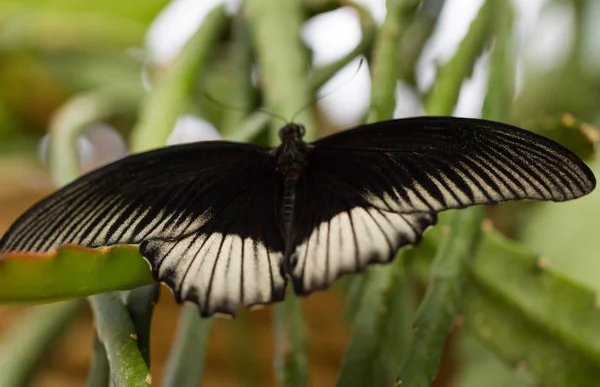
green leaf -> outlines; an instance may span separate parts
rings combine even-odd
[[[193,304],[185,304],[181,309],[176,337],[170,354],[163,379],[163,385],[167,387],[195,387],[199,385],[202,379],[204,368],[204,361],[207,352],[208,346],[214,323],[214,318],[201,318],[197,306]]]
[[[15,49],[22,50],[27,48],[46,49],[58,49],[95,46],[127,48],[133,46],[139,46],[143,44],[147,25],[125,19],[96,14],[83,14],[76,17],[63,13],[34,11],[23,14],[17,14],[3,21],[3,27],[0,33],[0,48],[4,50],[9,49]]]
[[[90,303],[95,318],[98,336],[99,340],[104,344],[110,368],[112,380],[116,387],[126,386],[130,387],[146,387],[152,385],[152,378],[143,357],[138,348],[135,328],[125,307],[121,301],[119,293],[111,292],[101,294],[90,298]]]
[[[148,25],[156,16],[169,2],[169,0],[144,0],[143,3],[122,1],[118,0],[108,0],[93,2],[83,2],[79,0],[55,0],[51,1],[41,0],[15,0],[11,1],[3,1],[0,5],[0,17],[6,15],[13,15],[18,12],[27,13],[33,10],[38,11],[69,13],[71,17],[76,18],[80,13],[91,14],[98,14],[143,22]]]
[[[408,386],[429,386],[436,376],[446,339],[452,328],[462,295],[462,284],[469,262],[473,258],[475,245],[479,242],[479,226],[483,214],[481,208],[472,208],[467,210],[455,211],[448,216],[447,233],[443,236],[441,244],[431,266],[430,284],[423,300],[416,313],[413,325],[413,336],[408,349],[408,353],[401,367],[397,380]]]
[[[337,381],[337,386],[374,386],[393,385],[395,373],[395,363],[405,355],[406,345],[410,337],[410,327],[412,315],[411,294],[404,275],[402,253],[392,265],[373,267],[364,274],[351,282],[350,289],[355,288],[350,293],[348,311],[351,311],[354,331],[352,338],[343,358],[341,371]]]
[[[541,203],[532,210],[532,216],[525,225],[521,237],[522,242],[545,257],[552,268],[561,272],[595,290],[600,293],[600,282],[597,277],[600,270],[600,261],[597,254],[600,249],[600,239],[598,239],[598,219],[600,219],[600,189],[596,188],[591,194],[578,200],[558,205],[551,203]],[[597,160],[592,166],[593,171],[598,177],[600,172],[600,164]]]
[[[600,380],[600,312],[595,293],[581,285],[547,268],[543,259],[495,232],[486,232],[471,270],[463,305],[467,327],[476,334],[482,343],[491,348],[507,362],[518,367],[525,367],[535,374],[540,381],[549,386],[588,386],[591,380]]]
[[[68,332],[67,328],[81,309],[82,302],[73,301],[35,307],[28,310],[19,319],[15,321],[14,328],[4,332],[0,345],[0,387],[20,387],[28,385],[35,369],[43,364],[44,357],[60,338],[62,334]]]
[[[0,304],[49,302],[91,295],[116,290],[125,290],[152,283],[153,279],[147,263],[139,253],[137,248],[125,245],[108,248],[91,249],[70,245],[66,245],[51,253],[45,254],[22,253],[18,254],[9,253],[0,257]]]

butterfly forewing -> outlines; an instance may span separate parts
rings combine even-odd
[[[119,244],[141,244],[141,251],[151,264],[156,279],[172,286],[179,300],[192,300],[199,304],[204,315],[219,312],[233,314],[241,302],[250,305],[268,303],[282,298],[285,282],[279,270],[284,246],[279,229],[278,203],[280,194],[280,180],[267,147],[219,142],[206,142],[170,147],[129,157],[94,171],[51,195],[34,206],[16,221],[0,241],[0,253],[10,251],[46,252],[68,242],[91,247]]]
[[[323,158],[322,168],[336,168],[331,172],[351,186],[369,203],[381,209],[404,213],[423,211],[435,212],[478,204],[491,204],[509,200],[524,199],[563,201],[582,196],[590,192],[595,186],[595,178],[587,166],[573,153],[551,140],[519,128],[483,120],[424,117],[384,122],[369,125],[328,137],[316,142],[311,157]]]

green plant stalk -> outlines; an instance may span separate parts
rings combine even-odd
[[[336,9],[340,7],[340,2],[342,1],[336,0],[301,0],[303,5],[307,10],[309,12],[314,15],[315,14],[319,14],[324,12],[328,12]]]
[[[397,382],[410,386],[430,386],[436,375],[446,338],[452,327],[458,308],[458,302],[461,295],[461,284],[464,278],[467,267],[467,257],[473,253],[480,229],[479,225],[483,219],[482,212],[477,209],[475,211],[467,210],[456,212],[452,215],[447,226],[448,234],[444,237],[432,264],[430,278],[431,283],[422,302],[417,311],[413,324],[413,339],[410,344],[408,354],[401,367]]]
[[[400,56],[399,60],[400,66],[400,78],[412,85],[416,86],[415,70],[419,59],[427,42],[431,36],[437,23],[442,10],[445,4],[445,0],[424,0],[421,5],[415,12],[413,17],[406,31],[402,36],[400,42]]]
[[[140,352],[137,344],[135,328],[126,309],[121,301],[118,293],[112,292],[90,297],[90,302],[95,318],[98,336],[105,347],[113,381],[116,387],[143,386],[150,386],[152,382],[149,370]]]
[[[228,338],[229,346],[231,350],[232,364],[235,374],[240,386],[253,387],[263,386],[266,383],[265,376],[261,371],[260,357],[256,356],[256,348],[259,348],[259,341],[257,338],[253,322],[250,315],[252,312],[245,309],[240,309],[234,320],[227,323],[228,329]]]
[[[544,259],[494,230],[485,230],[475,256],[469,265],[460,306],[461,317],[458,321],[463,321],[464,327],[505,362],[518,370],[526,369],[536,376],[537,382],[550,386],[588,386],[590,380],[598,380],[600,369],[600,334],[597,328],[600,324],[600,310],[596,293],[588,288],[545,266]],[[425,251],[414,250],[418,256],[409,263],[420,265],[429,258],[429,245]],[[426,274],[421,274],[419,278],[423,283],[427,281]]]
[[[121,299],[129,314],[135,328],[137,344],[147,366],[150,367],[150,344],[151,320],[155,305],[158,301],[160,290],[160,284],[154,283],[128,291],[121,292]]]
[[[132,152],[136,153],[164,146],[175,125],[177,119],[184,109],[193,90],[194,80],[209,58],[210,53],[227,24],[228,19],[224,7],[217,7],[208,14],[199,29],[190,39],[175,62],[167,72],[158,78],[143,103],[139,119],[132,131]]]
[[[309,63],[307,49],[301,44],[300,35],[303,11],[300,0],[290,0],[283,2],[276,0],[260,0],[245,3],[250,20],[250,24],[253,35],[253,41],[261,74],[261,78],[266,105],[272,112],[283,117],[289,117],[304,124],[306,128],[306,137],[310,139],[314,138],[315,128],[315,120],[310,108],[301,109],[309,104],[312,100],[311,89],[308,82],[307,67]],[[281,125],[279,121],[272,120],[269,140],[271,144],[279,144],[278,130]],[[292,116],[298,112],[297,118]]]
[[[483,218],[483,210],[479,207],[452,212],[448,217],[449,233],[443,236],[440,247],[432,263],[430,276],[433,282],[428,288],[425,296],[416,313],[413,325],[414,335],[409,347],[408,354],[401,366],[397,381],[409,386],[428,387],[435,378],[447,336],[451,329],[456,315],[461,294],[461,287],[468,266],[467,262],[473,253],[479,237],[480,223]],[[429,114],[449,115],[456,104],[462,82],[469,74],[483,49],[486,40],[480,37],[489,35],[487,22],[490,16],[491,0],[486,0],[452,59],[439,70],[438,76],[426,103],[426,109]]]
[[[544,266],[543,259],[494,231],[488,231],[484,233],[477,257],[469,271],[469,278],[463,306],[466,327],[475,334],[482,343],[490,348],[510,364],[530,369],[536,376],[539,382],[551,386],[587,386],[591,380],[600,379],[600,337],[597,327],[600,322],[600,312],[594,292]]]
[[[250,2],[246,2],[257,60],[261,70],[261,79],[266,106],[274,113],[305,124],[307,140],[314,138],[316,120],[308,104],[311,100],[311,89],[306,69],[308,62],[307,51],[300,41],[300,33],[303,11],[299,0],[258,0]],[[290,290],[284,302],[275,306],[274,322],[275,338],[275,364],[276,380],[281,384],[288,386],[304,386],[308,381],[305,342],[301,306],[299,301]],[[270,145],[279,144],[278,131],[280,123],[273,119],[269,133]]]
[[[226,137],[231,134],[233,130],[240,126],[253,108],[254,91],[252,83],[252,48],[247,20],[243,17],[243,13],[239,12],[233,17],[232,26],[233,42],[228,53],[232,63],[231,67],[226,70],[230,77],[228,104],[236,108],[226,113],[220,126],[222,135]]]
[[[114,353],[113,350],[124,351],[129,350],[129,340],[137,340],[137,335],[125,308],[118,298],[117,293],[106,293],[90,297],[90,302],[96,318],[98,335],[105,346],[111,370],[112,378],[116,386],[129,385],[124,383],[136,383],[130,385],[146,385],[141,382],[151,384],[151,379],[146,362],[141,369],[136,362],[138,357],[144,360],[136,345],[136,351]],[[75,142],[78,135],[85,126],[102,118],[115,111],[116,107],[115,102],[105,98],[99,98],[100,93],[91,99],[84,97],[73,101],[60,111],[53,121],[50,151],[53,156],[51,166],[56,185],[65,185],[79,175]],[[122,328],[128,330],[128,337],[124,340],[122,332],[111,332],[112,326],[103,326],[112,322],[115,317]],[[111,313],[115,315],[102,315],[102,313]],[[120,316],[124,313],[126,317]]]
[[[374,31],[370,31],[371,28],[375,28],[375,23],[369,13],[361,6],[352,2],[348,2],[351,6],[355,6],[361,16],[361,25],[363,29],[363,37],[361,41],[353,51],[334,63],[315,70],[311,80],[311,96],[316,93],[340,70],[354,60],[357,56],[368,53],[372,45]],[[242,122],[238,125],[237,129],[233,130],[225,137],[231,141],[239,141],[243,142],[253,140],[267,125],[272,118],[267,112],[268,108],[261,108],[253,112]]]
[[[90,13],[81,13],[74,18],[74,14],[51,11],[41,11],[31,7],[28,11],[16,14],[3,20],[3,32],[0,38],[0,50],[4,51],[13,50],[21,50],[25,48],[47,50],[83,48],[87,47],[126,48],[140,45],[143,41],[147,26],[142,23],[118,17],[114,15],[110,16]]]
[[[362,386],[360,387],[392,385],[394,380],[394,363],[397,358],[402,356],[405,347],[400,344],[407,341],[406,333],[410,331],[410,300],[406,296],[407,292],[403,270],[403,257],[397,257],[395,262],[388,266],[379,266],[371,268],[362,277],[361,295],[357,295],[355,304],[348,305],[355,311],[352,319],[354,331],[350,344],[343,358],[341,371],[336,384],[341,387]]]
[[[448,115],[452,113],[457,101],[463,81],[471,75],[476,60],[480,55],[489,39],[492,14],[492,1],[486,0],[473,21],[465,37],[460,44],[456,52],[450,60],[439,68],[436,79],[426,98],[426,109],[428,115]]]
[[[396,81],[398,77],[398,69],[399,67],[397,50],[398,46],[397,42],[401,37],[406,28],[407,18],[409,12],[416,2],[412,0],[387,0],[387,15],[383,24],[380,28],[375,42],[375,46],[371,62],[372,68],[372,83],[371,102],[367,118],[367,122],[374,122],[386,120],[392,118],[395,107],[396,99]]]
[[[513,25],[514,17],[512,8],[510,3],[502,0],[489,0],[492,5],[492,12],[494,16],[491,21],[495,39],[491,54],[489,72],[488,89],[484,101],[482,109],[482,114],[486,119],[495,120],[505,120],[509,115],[509,108],[512,102],[512,98],[514,93],[515,65],[511,59],[516,57],[511,49],[513,41]]]
[[[362,36],[361,40],[353,50],[340,59],[333,63],[314,70],[311,81],[314,86],[313,93],[315,93],[328,81],[337,73],[356,58],[362,55],[368,55],[372,48],[377,32],[377,25],[372,16],[369,10],[362,5],[353,1],[341,0],[340,3],[346,5],[355,9],[359,16],[361,27]]]
[[[192,304],[185,304],[181,309],[175,341],[168,359],[163,380],[164,387],[195,387],[199,386],[202,378],[204,361],[206,354],[208,343],[213,326],[214,318],[201,318],[197,306]]]
[[[237,128],[230,133],[226,138],[231,141],[249,141],[256,137],[269,123],[272,118],[267,112],[268,108],[263,107],[250,114],[243,122],[239,124]],[[359,55],[367,53],[357,47],[356,49],[333,64],[315,70],[314,74],[311,80],[311,94],[317,93],[331,78],[338,71],[347,65]],[[368,39],[372,39],[368,36],[363,36],[363,40],[358,45],[364,47],[369,46]]]
[[[17,320],[14,328],[5,333],[3,339],[0,343],[0,385],[4,387],[19,387],[27,385],[33,373],[47,352],[55,343],[81,309],[81,302],[75,301],[69,301],[53,305],[35,307],[27,311],[22,317]]]
[[[117,113],[134,109],[136,105],[136,97],[129,92],[127,88],[111,87],[75,96],[63,105],[54,115],[50,124],[50,152],[51,175],[56,185],[62,186],[76,179],[80,174],[76,145],[77,139],[82,132],[92,124],[100,122],[108,117]]]
[[[301,300],[294,293],[290,286],[287,292],[286,300],[275,307],[275,312],[273,316],[275,331],[275,368],[278,385],[299,387],[308,385],[308,363],[305,352],[305,345],[306,339],[304,333],[304,322],[302,317]]]
[[[93,345],[93,356],[91,365],[86,382],[86,387],[107,387],[110,383],[110,369],[104,344],[99,339],[97,332],[95,331]]]
[[[22,13],[26,14],[32,12],[32,9],[40,11],[72,14],[76,19],[81,13],[90,14],[98,14],[110,16],[115,18],[119,17],[149,25],[168,3],[168,0],[149,0],[144,2],[144,7],[135,7],[128,3],[122,3],[115,1],[97,2],[85,4],[80,2],[65,1],[53,2],[38,1],[38,0],[25,2],[10,0],[0,3],[0,21],[4,18],[13,18]]]

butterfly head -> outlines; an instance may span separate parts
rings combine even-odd
[[[299,124],[291,123],[286,125],[279,129],[279,136],[282,142],[298,141],[302,141],[302,139],[305,133],[305,129],[303,125]]]

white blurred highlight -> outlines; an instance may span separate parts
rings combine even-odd
[[[128,154],[126,143],[121,134],[112,127],[102,123],[98,123],[84,130],[78,138],[76,142],[76,148],[80,169],[84,172],[120,159]],[[49,152],[50,138],[51,134],[47,134],[38,142],[38,156],[44,166],[48,166],[49,160]]]
[[[190,115],[185,115],[178,118],[174,129],[167,141],[167,145],[170,145],[200,141],[211,141],[220,140],[221,136],[214,126],[209,122],[198,117]]]
[[[559,7],[540,18],[540,12],[548,4],[548,0],[511,0],[516,12],[517,42],[517,92],[522,83],[523,62],[531,61],[549,63],[560,58],[571,38],[568,10]],[[417,65],[417,82],[421,91],[427,90],[435,78],[438,64],[446,62],[455,51],[481,6],[484,0],[447,0],[438,25],[426,47]],[[153,60],[159,63],[167,63],[173,59],[209,11],[224,0],[174,0],[153,24],[147,38],[148,44]],[[308,20],[301,36],[314,51],[314,66],[321,66],[333,62],[352,50],[361,38],[360,25],[356,14],[351,8],[342,8]],[[360,121],[365,115],[370,99],[370,82],[368,66],[364,65],[356,74],[357,61],[343,69],[319,91],[320,95],[336,90],[319,101],[319,105],[332,123],[339,126],[350,126]],[[473,78],[465,82],[455,113],[464,116],[480,116],[482,103],[485,95],[485,83],[488,75],[483,67],[486,60],[478,62]],[[422,107],[414,93],[406,93],[405,86],[398,84],[398,103],[394,116],[401,117],[423,114]],[[383,23],[386,11],[385,0],[356,0],[371,10],[377,22]],[[591,10],[600,15],[600,5]],[[562,25],[556,34],[554,23]],[[591,41],[590,45],[600,45],[597,40]],[[600,62],[599,54],[595,61]]]

